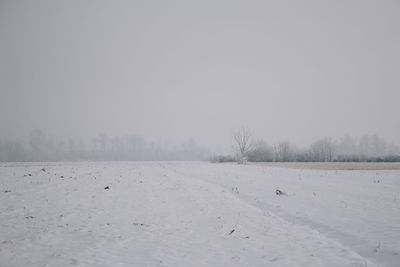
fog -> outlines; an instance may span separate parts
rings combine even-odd
[[[233,131],[241,126],[250,129],[253,137],[263,139],[271,144],[285,140],[299,146],[307,146],[319,138],[330,137],[337,139],[346,134],[357,137],[366,134],[376,134],[391,143],[400,144],[400,75],[400,3],[396,1],[128,1],[2,1],[0,6],[0,138],[15,138],[28,139],[33,129],[39,129],[49,136],[59,139],[89,140],[100,133],[116,136],[140,135],[150,142],[166,143],[172,146],[191,140],[212,151],[227,151],[231,147]]]

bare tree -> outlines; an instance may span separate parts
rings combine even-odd
[[[98,140],[101,146],[102,152],[105,153],[106,151],[107,144],[108,142],[108,138],[106,134],[104,133],[100,133],[98,137]]]
[[[332,138],[324,138],[315,142],[311,145],[310,152],[311,160],[315,161],[324,162],[329,162],[333,160],[333,156],[334,152],[333,143],[331,139]]]
[[[367,157],[381,157],[385,155],[388,147],[386,142],[382,139],[376,135],[365,135],[361,137],[359,145],[361,154]]]
[[[277,145],[274,145],[274,149],[273,147],[274,153],[274,161],[282,162],[286,162],[294,160],[293,159],[293,152],[291,146],[288,142],[281,142]]]
[[[46,160],[45,149],[45,143],[46,137],[44,133],[40,130],[36,129],[31,132],[30,136],[29,143],[31,154],[31,160],[41,161],[45,161]]]
[[[260,139],[253,142],[252,143],[251,150],[248,155],[248,159],[249,161],[258,162],[268,162],[273,161],[274,157],[274,152],[272,147],[268,145],[265,141]]]
[[[250,142],[251,136],[249,132],[246,128],[241,128],[241,129],[233,133],[234,144],[235,143],[234,147],[236,154],[236,159],[238,164],[245,164],[247,161],[248,155],[251,149],[251,144]]]

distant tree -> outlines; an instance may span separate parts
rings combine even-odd
[[[400,155],[400,147],[399,147],[394,144],[389,144],[387,150],[387,155],[392,155],[390,156],[396,155]]]
[[[345,136],[341,137],[335,146],[335,151],[338,155],[345,156],[352,156],[359,155],[359,150],[357,142],[357,139],[354,138],[347,134]]]
[[[310,148],[310,160],[312,161],[325,162],[329,162],[333,160],[333,154],[334,150],[333,145],[331,138],[323,138],[313,143]]]
[[[107,135],[105,133],[101,133],[100,135],[99,133],[98,139],[102,152],[105,153],[106,151],[106,150],[108,139]]]
[[[46,143],[46,139],[45,135],[41,130],[37,129],[35,129],[30,133],[30,137],[29,144],[31,160],[36,161],[44,161],[46,160],[45,149]]]
[[[129,136],[128,136],[126,140],[129,153],[129,158],[132,160],[145,159],[143,158],[147,157],[146,152],[146,144],[145,140],[142,136],[133,134]],[[149,148],[154,151],[154,149],[155,145]]]
[[[273,161],[274,155],[272,147],[268,146],[268,145],[265,141],[261,140],[257,140],[252,144],[252,148],[250,152],[249,150],[248,156],[248,160],[251,162],[269,162]]]
[[[115,153],[119,150],[120,146],[120,138],[117,136],[113,137],[112,137],[110,141],[111,146],[111,150],[114,154]]]
[[[3,146],[5,157],[4,161],[9,162],[18,162],[30,160],[27,157],[26,149],[24,149],[24,143],[20,140],[6,140]]]
[[[236,131],[233,133],[234,145],[237,163],[240,164],[244,164],[246,163],[248,159],[248,155],[251,149],[251,136],[247,128],[241,128],[240,130]]]
[[[215,163],[233,162],[235,162],[235,158],[230,155],[213,155],[209,158],[210,162]]]
[[[68,159],[71,160],[76,160],[77,153],[76,148],[76,144],[74,139],[70,138],[68,140]]]
[[[78,151],[79,159],[82,159],[80,160],[86,159],[87,155],[86,154],[86,150],[85,143],[83,139],[79,139],[78,146]]]
[[[196,143],[193,138],[190,137],[186,142],[181,145],[181,149],[182,149],[181,153],[182,155],[182,159],[186,159],[190,160],[195,158],[198,156],[197,153],[197,147]]]
[[[115,136],[111,138],[109,144],[110,142],[110,150],[111,158],[109,158],[113,160],[117,160],[121,159],[122,156],[121,145],[120,137],[116,136]]]
[[[2,140],[0,140],[0,162],[2,162],[6,161],[5,147]]]
[[[277,145],[274,145],[274,161],[282,162],[293,161],[293,156],[294,158],[293,151],[293,150],[288,142],[281,142]]]
[[[365,135],[361,137],[359,145],[360,147],[360,151],[363,156],[370,157],[381,157],[386,155],[387,145],[385,141],[376,135]]]
[[[45,152],[47,159],[48,160],[55,161],[59,160],[59,158],[57,154],[57,150],[54,137],[53,136],[49,136],[46,138],[45,147]]]
[[[58,157],[57,155],[58,160],[62,161],[67,160],[67,151],[65,142],[61,140],[60,139],[57,143],[56,147],[57,153]]]

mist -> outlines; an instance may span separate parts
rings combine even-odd
[[[181,1],[0,1],[0,140],[29,140],[32,130],[37,129],[57,140],[83,140],[91,144],[91,139],[104,132],[108,137],[138,135],[148,143],[165,144],[172,149],[192,139],[197,146],[209,153],[231,151],[232,131],[243,126],[251,129],[254,139],[265,139],[270,145],[286,140],[297,147],[307,147],[320,138],[331,137],[337,140],[346,134],[357,137],[367,134],[380,136],[389,143],[400,145],[399,99],[400,37],[398,30],[400,23],[400,4],[395,1],[355,1],[347,2],[325,1],[308,1],[300,3],[293,1],[201,1],[197,3]]]

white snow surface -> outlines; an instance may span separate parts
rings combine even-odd
[[[82,162],[78,163],[4,163],[0,165],[0,266],[238,266],[400,266],[400,171],[340,171],[289,169],[265,166],[251,166],[231,164],[214,164],[203,162]],[[285,193],[277,196],[276,189]]]

